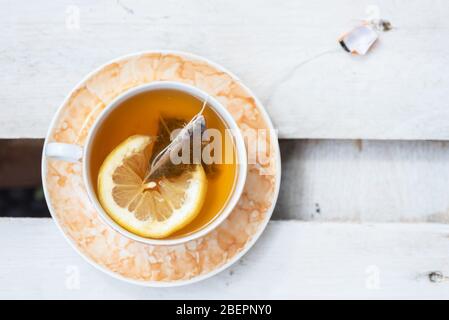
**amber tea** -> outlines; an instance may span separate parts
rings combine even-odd
[[[110,113],[99,125],[92,141],[92,146],[89,160],[91,180],[99,182],[94,187],[96,193],[108,213],[112,211],[121,213],[112,217],[118,224],[132,232],[149,237],[162,238],[177,238],[191,234],[201,229],[213,221],[226,205],[233,191],[237,174],[234,145],[231,149],[231,161],[229,161],[229,150],[213,150],[228,159],[212,163],[203,161],[191,163],[182,163],[170,166],[160,172],[149,181],[145,181],[152,159],[169,145],[176,133],[183,129],[200,111],[204,117],[207,129],[212,129],[220,134],[212,139],[221,139],[220,148],[229,148],[230,134],[226,124],[217,112],[205,102],[185,92],[171,89],[160,89],[140,93],[120,103]],[[103,198],[104,188],[110,188],[112,207],[107,207]],[[182,210],[186,211],[184,217],[164,224],[174,211],[179,215]],[[212,140],[202,139],[200,148],[206,148]],[[143,224],[150,219],[154,220],[151,226]],[[101,178],[110,174],[107,180]],[[176,231],[169,233],[176,226]]]

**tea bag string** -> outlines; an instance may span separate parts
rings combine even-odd
[[[202,115],[204,111],[208,101],[209,97],[209,95],[207,95],[204,101],[201,109],[189,122],[186,126],[191,123],[195,120],[201,115]]]

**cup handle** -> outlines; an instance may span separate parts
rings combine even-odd
[[[70,162],[77,162],[81,159],[83,154],[83,150],[81,146],[73,144],[62,143],[56,142],[51,142],[46,145],[45,150],[45,156],[53,159],[62,160]]]

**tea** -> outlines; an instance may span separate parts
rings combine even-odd
[[[162,89],[140,93],[134,96],[118,105],[99,125],[96,134],[93,139],[90,157],[91,181],[97,181],[100,168],[108,155],[120,144],[131,136],[142,135],[156,137],[156,141],[152,149],[153,156],[170,143],[169,134],[175,129],[180,129],[202,110],[204,102],[193,96],[181,91]],[[225,206],[233,190],[236,179],[237,169],[235,158],[234,146],[232,146],[232,161],[225,161],[209,164],[202,163],[207,181],[207,187],[205,199],[199,214],[188,224],[168,237],[175,238],[193,233],[201,229],[214,220]],[[225,123],[220,116],[210,106],[206,104],[202,113],[205,119],[208,129],[216,129],[220,134],[222,148],[229,147],[229,143],[232,139]],[[220,153],[224,156],[229,150],[224,150]],[[98,195],[98,189],[95,184],[95,191]]]

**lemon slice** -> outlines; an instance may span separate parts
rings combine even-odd
[[[157,180],[144,183],[144,178],[147,171],[154,140],[150,136],[136,135],[130,137],[115,148],[104,161],[100,169],[98,179],[98,195],[101,204],[110,217],[127,230],[144,237],[157,238],[166,237],[190,223],[199,214],[205,198],[207,186],[207,181],[205,173],[201,165],[195,165],[177,176],[170,178],[163,177]]]

